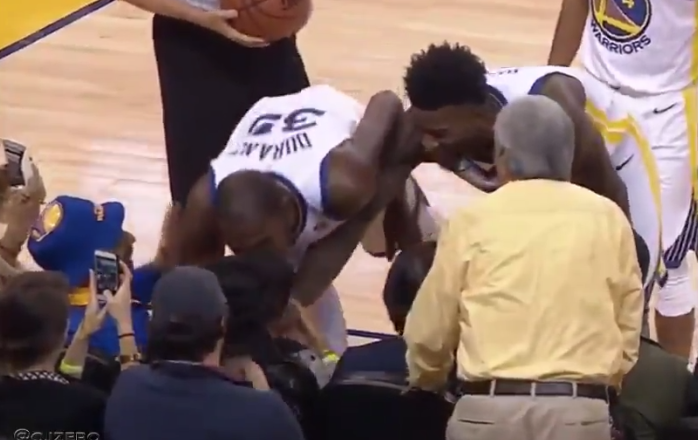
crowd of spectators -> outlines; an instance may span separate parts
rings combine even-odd
[[[677,440],[698,438],[698,375],[651,340],[640,336],[642,297],[639,272],[647,271],[647,250],[615,208],[560,176],[526,178],[524,163],[501,191],[454,215],[440,233],[438,242],[425,242],[396,254],[384,282],[383,303],[396,335],[350,348],[338,359],[325,355],[321,336],[304,318],[304,309],[289,296],[295,271],[282,257],[262,251],[224,257],[205,267],[173,266],[169,244],[176,240],[176,215],[165,217],[162,242],[150,263],[135,268],[131,260],[136,239],[123,229],[126,208],[118,202],[98,203],[64,194],[51,201],[38,213],[40,190],[11,206],[3,205],[5,220],[11,222],[0,244],[0,438],[17,438],[17,432],[29,433],[28,438],[46,438],[51,433],[73,433],[70,438],[128,440],[160,438],[318,440],[552,439],[566,439],[603,440],[607,432],[625,440]],[[527,139],[541,148],[564,145],[567,122],[545,97],[508,105],[495,128],[499,154],[498,172],[526,159],[518,144],[528,135],[505,131],[521,124],[539,127],[551,139]],[[115,292],[97,292],[92,265],[96,250],[108,250],[121,257],[121,283]],[[24,241],[40,270],[28,271],[15,261]],[[598,260],[587,259],[591,245]],[[546,393],[565,399],[543,399]]]

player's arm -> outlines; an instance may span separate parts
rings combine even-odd
[[[405,124],[405,114],[402,102],[396,94],[390,91],[383,91],[374,95],[370,100],[351,138],[333,150],[329,158],[328,195],[329,193],[328,210],[335,218],[350,219],[372,200],[380,185],[380,177],[383,169],[394,164],[407,162],[408,157],[415,157],[420,144],[403,142],[399,145],[398,139]]]
[[[347,150],[355,151],[350,162],[358,167],[362,164],[366,176],[370,176],[375,181],[369,183],[356,181],[357,194],[353,200],[353,208],[357,210],[347,221],[329,235],[311,246],[306,253],[296,274],[292,294],[303,306],[314,303],[337,276],[351,256],[367,228],[379,212],[383,209],[404,190],[405,183],[417,162],[412,160],[412,154],[416,158],[419,145],[419,140],[405,116],[402,105],[395,95],[379,94],[372,99],[363,119],[351,140]],[[348,174],[344,176],[349,181],[352,174]],[[346,172],[353,168],[340,168]]]
[[[630,212],[627,189],[612,164],[604,140],[585,111],[586,95],[582,84],[575,78],[561,74],[552,74],[546,79],[542,90],[542,94],[556,101],[567,113],[574,123],[576,143],[572,174],[572,181],[614,201],[628,217]]]
[[[216,260],[224,255],[224,247],[216,220],[209,181],[210,176],[206,174],[197,181],[188,195],[186,206],[180,210],[180,217],[176,227],[171,229],[178,235],[170,238],[173,242],[178,243],[177,260],[180,264],[200,265]]]
[[[331,159],[330,200],[334,210],[348,220],[329,235],[311,246],[306,253],[296,273],[292,294],[303,306],[314,303],[340,272],[358,245],[366,230],[378,213],[403,192],[406,180],[418,162],[421,143],[405,113],[402,101],[392,92],[383,91],[372,97],[351,139],[337,149]]]
[[[345,265],[355,250],[369,225],[375,217],[404,187],[405,181],[414,167],[407,165],[400,165],[388,168],[379,176],[377,190],[374,198],[356,215],[339,227],[329,235],[311,246],[304,256],[300,266],[296,273],[292,294],[304,307],[314,303],[334,280]]]
[[[549,56],[548,64],[553,65],[566,66],[570,66],[579,49],[585,25],[589,12],[589,0],[563,0],[557,23]]]

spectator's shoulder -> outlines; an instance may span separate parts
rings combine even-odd
[[[67,385],[66,390],[71,394],[85,402],[103,402],[107,399],[107,394],[86,384],[79,382],[72,382]]]
[[[145,364],[138,364],[130,367],[122,371],[119,377],[119,380],[132,380],[139,377],[143,377],[149,373],[151,369],[149,365]]]
[[[84,384],[78,382],[66,384],[57,382],[39,381],[27,381],[36,383],[32,384],[33,390],[27,390],[36,396],[37,386],[41,385],[41,395],[40,400],[35,398],[33,411],[42,420],[44,424],[56,426],[60,425],[65,429],[71,431],[101,432],[107,398],[106,394]]]
[[[136,379],[136,378],[144,376],[149,368],[148,365],[142,364],[138,364],[132,366],[125,370],[121,371],[118,377],[117,382],[118,383],[128,382]]]
[[[41,387],[43,395],[57,403],[60,401],[71,406],[78,406],[103,405],[107,398],[105,393],[78,381],[72,381],[66,384],[54,381],[45,381],[31,381],[30,384],[34,388]]]
[[[471,225],[477,222],[478,218],[482,218],[483,214],[482,213],[487,210],[490,205],[487,201],[488,197],[481,197],[469,204],[465,207],[457,209],[450,214],[444,221],[441,228],[441,233],[448,233],[448,231],[452,231],[460,229],[465,225]]]
[[[251,390],[256,392],[260,405],[258,414],[266,420],[274,420],[274,423],[259,424],[267,432],[259,437],[280,440],[304,440],[304,436],[299,423],[290,408],[276,392]]]
[[[574,184],[569,184],[564,186],[565,190],[569,193],[568,196],[573,197],[576,203],[584,203],[597,210],[603,212],[616,216],[625,217],[625,216],[620,208],[614,201],[587,188]]]
[[[82,383],[73,383],[67,386],[71,395],[71,405],[75,405],[79,415],[80,419],[84,421],[83,425],[87,431],[101,432],[107,400],[107,394]]]
[[[112,390],[110,394],[110,401],[117,399],[121,396],[130,394],[132,390],[148,384],[153,381],[153,374],[149,365],[135,365],[121,372],[118,376],[115,382]]]

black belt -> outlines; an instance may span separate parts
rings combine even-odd
[[[469,395],[540,396],[564,396],[588,398],[609,401],[615,393],[613,389],[605,385],[555,381],[535,381],[503,379],[499,380],[477,381],[469,382],[458,380],[454,391],[458,396]]]

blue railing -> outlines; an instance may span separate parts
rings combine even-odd
[[[351,336],[364,338],[371,339],[375,339],[379,340],[387,338],[391,336],[390,334],[369,331],[350,329],[349,328],[348,333]]]

